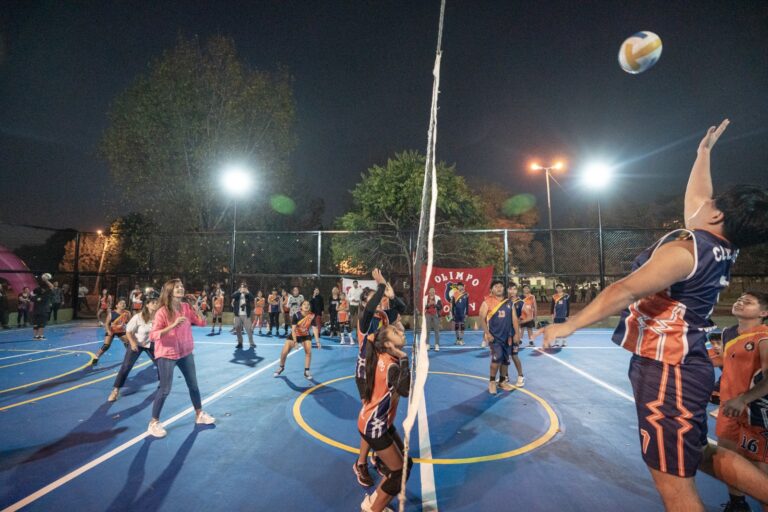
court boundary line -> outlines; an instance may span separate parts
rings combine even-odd
[[[36,359],[32,359],[25,361],[4,365],[0,365],[0,369],[2,369],[20,365],[33,363],[36,362],[62,357],[69,355],[80,353],[84,353],[86,351],[65,351],[64,353],[45,357]],[[28,355],[34,355],[33,353]]]
[[[149,436],[148,432],[144,431],[143,433],[104,454],[63,476],[24,498],[3,509],[2,512],[14,512],[34,502],[97,466],[121,453]],[[202,406],[215,401],[226,393],[250,380],[280,362],[280,358],[259,369],[229,384],[202,400]],[[164,426],[168,426],[194,411],[194,407],[190,406],[167,420],[160,423]],[[290,357],[299,351],[293,351],[286,357]]]

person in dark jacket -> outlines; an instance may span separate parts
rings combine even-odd
[[[248,289],[247,285],[244,281],[235,293],[232,294],[232,300],[234,316],[234,328],[237,339],[237,343],[236,348],[240,349],[243,348],[243,329],[245,329],[248,335],[250,348],[256,348],[253,338],[253,329],[251,317],[254,301],[254,296]]]
[[[321,348],[320,337],[320,329],[323,324],[324,300],[320,293],[319,288],[314,288],[313,295],[310,301],[310,310],[315,315],[313,321],[313,334],[316,342],[316,346],[319,350]]]
[[[7,290],[4,284],[0,283],[0,325],[4,329],[9,329],[8,320],[9,316],[8,307],[8,299]]]

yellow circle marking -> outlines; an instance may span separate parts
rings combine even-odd
[[[529,443],[518,448],[503,452],[475,457],[426,459],[414,458],[414,462],[434,464],[467,464],[494,461],[514,457],[531,451],[545,444],[553,438],[559,430],[559,421],[556,414],[550,405],[542,398],[526,389],[516,387],[517,390],[529,396],[538,402],[546,412],[549,419],[549,426],[546,432]],[[321,383],[303,392],[295,401],[293,407],[293,417],[300,427],[313,437],[324,443],[350,453],[359,454],[359,449],[335,440],[324,435],[312,428],[304,419],[301,413],[301,405],[307,396],[320,389],[340,381],[353,378],[355,376],[345,376]],[[477,379],[486,382],[487,377],[458,373],[433,371],[428,374],[446,375]]]
[[[88,351],[74,351],[77,352],[84,353],[90,355],[89,360],[85,364],[74,369],[51,377],[22,385],[11,388],[4,389],[0,390],[0,394],[2,394],[17,390],[22,389],[40,384],[54,380],[80,371],[90,366],[91,365],[91,361],[96,355]]]
[[[21,365],[26,364],[33,363],[50,359],[62,357],[74,354],[81,351],[65,351],[63,353],[51,356],[44,357],[36,359],[32,359],[16,363],[13,363],[0,366],[0,369]],[[34,355],[33,353],[29,355]]]

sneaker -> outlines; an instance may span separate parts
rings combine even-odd
[[[485,340],[483,340],[481,344],[481,348],[485,348],[488,347],[488,342]]]
[[[250,348],[254,349],[258,346],[256,344],[252,343],[251,345],[250,343]]]
[[[515,385],[514,387],[508,380],[505,380],[500,383],[498,387],[499,387],[503,390],[507,391],[511,391],[515,389]]]
[[[44,336],[42,335],[37,338],[40,340],[44,340],[48,339]]]
[[[496,395],[497,393],[497,386],[496,381],[489,381],[489,383],[488,390],[491,395]]]
[[[33,337],[34,340],[38,340],[40,339],[39,336],[36,335],[34,336]]]
[[[532,346],[530,347],[534,346],[534,344],[533,340],[529,340],[529,346]]]
[[[558,348],[560,347],[559,340],[555,340],[553,344],[550,346],[553,348]]]
[[[563,340],[561,346],[562,347],[566,347],[567,345],[567,341],[565,340]]]
[[[112,402],[116,401],[119,396],[119,389],[114,387],[108,398],[108,402]]]
[[[166,436],[167,432],[159,421],[150,421],[147,432],[152,436],[158,438],[162,438]]]
[[[309,370],[305,370],[304,373],[304,377],[308,380],[313,380],[313,377]]]
[[[436,343],[435,348],[434,350],[436,351],[440,351],[440,347],[438,343],[437,345]]]
[[[374,485],[374,481],[370,474],[368,470],[368,463],[358,464],[356,461],[353,465],[353,471],[357,478],[359,484],[364,487],[370,487]]]
[[[98,364],[99,360],[99,358],[94,357],[91,361],[91,366],[96,366]]]
[[[373,504],[375,500],[375,492],[370,495],[366,495],[361,505],[361,512],[369,512],[373,511]],[[386,507],[381,512],[394,512],[392,508]]]
[[[237,344],[236,347],[236,349],[242,349],[243,347],[243,345],[241,344]]]
[[[197,424],[210,425],[215,423],[215,418],[210,415],[205,411],[201,411],[196,417],[195,422]]]
[[[518,376],[516,383],[516,386],[519,387],[524,387],[525,383],[525,377],[523,376]]]
[[[722,510],[724,512],[752,512],[750,505],[744,500],[734,501],[730,500],[726,503],[721,505],[723,507]]]
[[[277,377],[282,374],[284,370],[284,366],[281,366],[274,372],[273,377]]]

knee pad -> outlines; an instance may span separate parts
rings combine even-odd
[[[383,483],[382,482],[381,488],[385,493],[391,496],[396,496],[400,493],[402,485],[402,480],[403,472],[402,468],[391,472]]]

